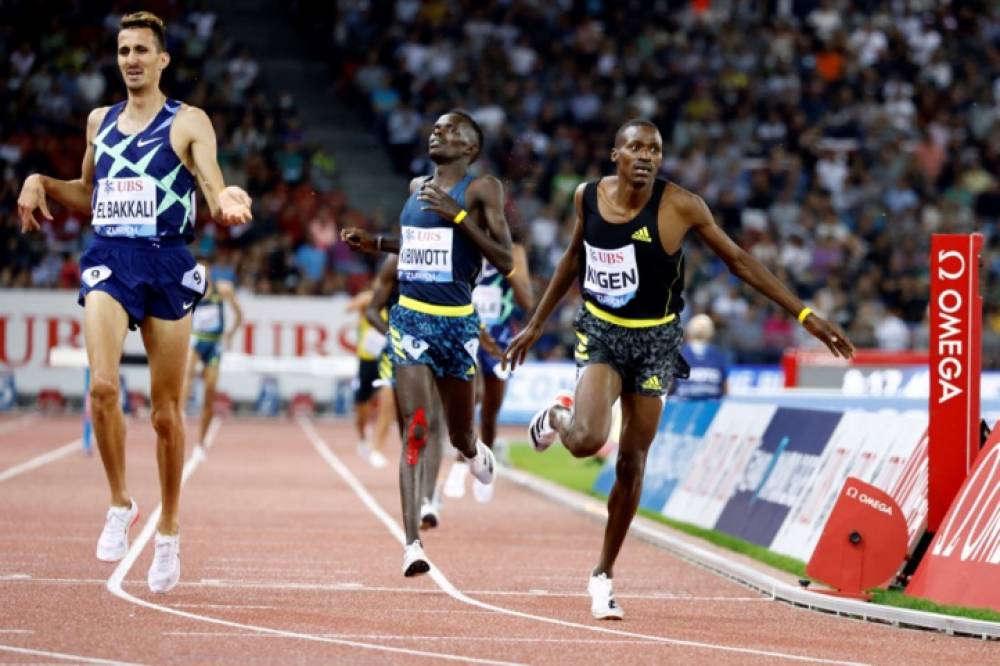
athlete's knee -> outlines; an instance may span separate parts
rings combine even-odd
[[[99,411],[108,409],[112,409],[119,404],[119,383],[102,377],[94,377],[91,382],[89,389],[89,395],[91,402],[92,408]]]
[[[594,456],[607,443],[609,428],[600,428],[597,424],[589,423],[591,424],[584,423],[576,436],[572,446],[567,446],[573,456],[580,458]]]
[[[151,414],[151,419],[153,427],[157,434],[161,437],[169,438],[181,429],[182,425],[180,411],[174,403],[159,405],[154,405]]]

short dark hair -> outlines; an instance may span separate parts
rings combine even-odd
[[[461,109],[452,109],[446,113],[456,115],[462,118],[474,131],[477,137],[478,145],[477,151],[470,161],[470,163],[475,162],[481,153],[484,145],[484,133],[480,126],[469,113]]]
[[[119,30],[145,28],[150,29],[154,35],[161,51],[166,51],[165,34],[165,25],[162,19],[150,12],[144,11],[140,11],[123,15],[120,21]]]
[[[658,127],[651,121],[647,119],[637,118],[627,121],[618,128],[615,135],[614,145],[617,147],[619,144],[625,131],[631,127],[640,126],[647,127],[659,132]]]

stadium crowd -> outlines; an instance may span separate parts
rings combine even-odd
[[[615,127],[628,117],[650,117],[660,126],[666,146],[662,175],[704,196],[723,228],[812,304],[842,325],[859,347],[922,348],[927,344],[928,249],[931,233],[981,231],[988,238],[984,259],[984,363],[1000,368],[1000,177],[1000,6],[987,0],[946,3],[927,0],[698,0],[665,2],[401,0],[391,3],[345,0],[338,3],[295,3],[297,20],[320,56],[328,57],[341,97],[358,106],[382,139],[400,176],[428,173],[423,142],[435,117],[451,107],[466,107],[483,127],[488,140],[479,166],[503,178],[530,251],[531,267],[540,285],[549,277],[572,228],[572,194],[577,184],[611,170],[607,154]],[[195,250],[244,289],[267,293],[332,293],[358,290],[372,271],[336,240],[338,225],[389,227],[393,220],[365,220],[337,186],[336,157],[308,143],[291,95],[264,90],[253,57],[226,33],[222,18],[195,3],[144,3],[167,17],[172,60],[163,89],[208,111],[216,125],[226,180],[245,187],[255,199],[255,223],[241,236],[216,228],[201,217]],[[75,257],[86,237],[86,221],[62,210],[39,239],[19,235],[13,208],[22,177],[36,169],[71,178],[78,174],[86,110],[122,98],[112,47],[118,11],[67,3],[77,14],[53,13],[48,25],[30,19],[25,12],[0,29],[0,286],[76,287]],[[695,239],[687,244],[689,311],[711,313],[721,342],[739,362],[773,362],[784,346],[806,342],[795,322],[738,284]],[[538,349],[541,356],[562,356],[573,346],[569,302]]]
[[[481,168],[503,176],[530,239],[533,272],[544,281],[551,273],[572,228],[571,196],[577,183],[612,171],[607,157],[613,131],[626,117],[653,118],[662,130],[666,155],[662,175],[704,196],[724,229],[817,307],[840,323],[859,346],[894,350],[927,347],[928,244],[932,233],[982,231],[989,241],[984,261],[987,351],[996,367],[1000,316],[1000,256],[995,229],[1000,210],[1000,8],[991,2],[837,0],[645,2],[464,2],[400,0],[390,7],[371,2],[343,3],[328,32],[342,83],[370,113],[398,168],[410,175],[427,171],[421,143],[431,120],[452,106],[468,108],[489,138]],[[692,311],[710,313],[720,327],[720,339],[742,362],[771,361],[789,343],[806,341],[793,321],[729,276],[725,268],[696,242],[688,243],[688,295]],[[572,346],[569,303],[550,342],[553,348]]]

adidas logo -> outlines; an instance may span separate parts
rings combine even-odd
[[[649,243],[653,242],[647,227],[643,227],[633,233],[631,237],[633,240],[637,240]]]
[[[653,375],[642,383],[641,388],[648,390],[662,390],[662,386],[658,376]]]

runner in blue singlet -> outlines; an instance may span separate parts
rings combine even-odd
[[[472,303],[472,288],[483,257],[507,275],[512,269],[510,233],[504,216],[503,187],[494,176],[473,177],[468,170],[482,148],[483,134],[474,120],[462,111],[452,111],[438,118],[429,137],[428,154],[436,166],[433,177],[413,179],[411,193],[400,216],[401,235],[377,237],[362,229],[343,229],[342,238],[355,250],[367,252],[390,252],[398,254],[399,303],[390,312],[390,339],[396,371],[397,399],[406,434],[400,468],[401,494],[406,542],[403,571],[406,577],[430,571],[419,537],[420,486],[416,469],[422,447],[426,442],[434,389],[440,394],[451,443],[470,463],[470,472],[485,484],[494,480],[494,460],[491,450],[475,437],[474,421],[476,358],[479,345],[479,321]]]
[[[94,431],[109,484],[111,505],[97,547],[97,559],[117,562],[128,550],[128,530],[138,517],[138,509],[126,487],[124,463],[125,426],[119,399],[119,361],[128,328],[140,328],[148,357],[151,379],[152,422],[156,432],[163,508],[157,526],[155,553],[146,581],[153,592],[166,592],[177,583],[180,575],[178,507],[184,456],[184,431],[180,403],[190,327],[189,313],[205,291],[205,275],[186,247],[194,235],[196,182],[199,186],[215,220],[226,226],[250,221],[250,198],[239,188],[225,186],[216,158],[216,137],[209,117],[201,110],[166,97],[159,89],[161,74],[169,63],[163,21],[149,12],[123,15],[117,39],[117,63],[127,89],[127,101],[93,110],[88,117],[81,179],[66,181],[35,174],[26,179],[17,204],[23,232],[39,229],[35,211],[50,219],[46,196],[72,209],[91,215],[95,236],[81,258],[81,285],[79,301],[84,307],[84,330],[91,377],[90,394]]]

